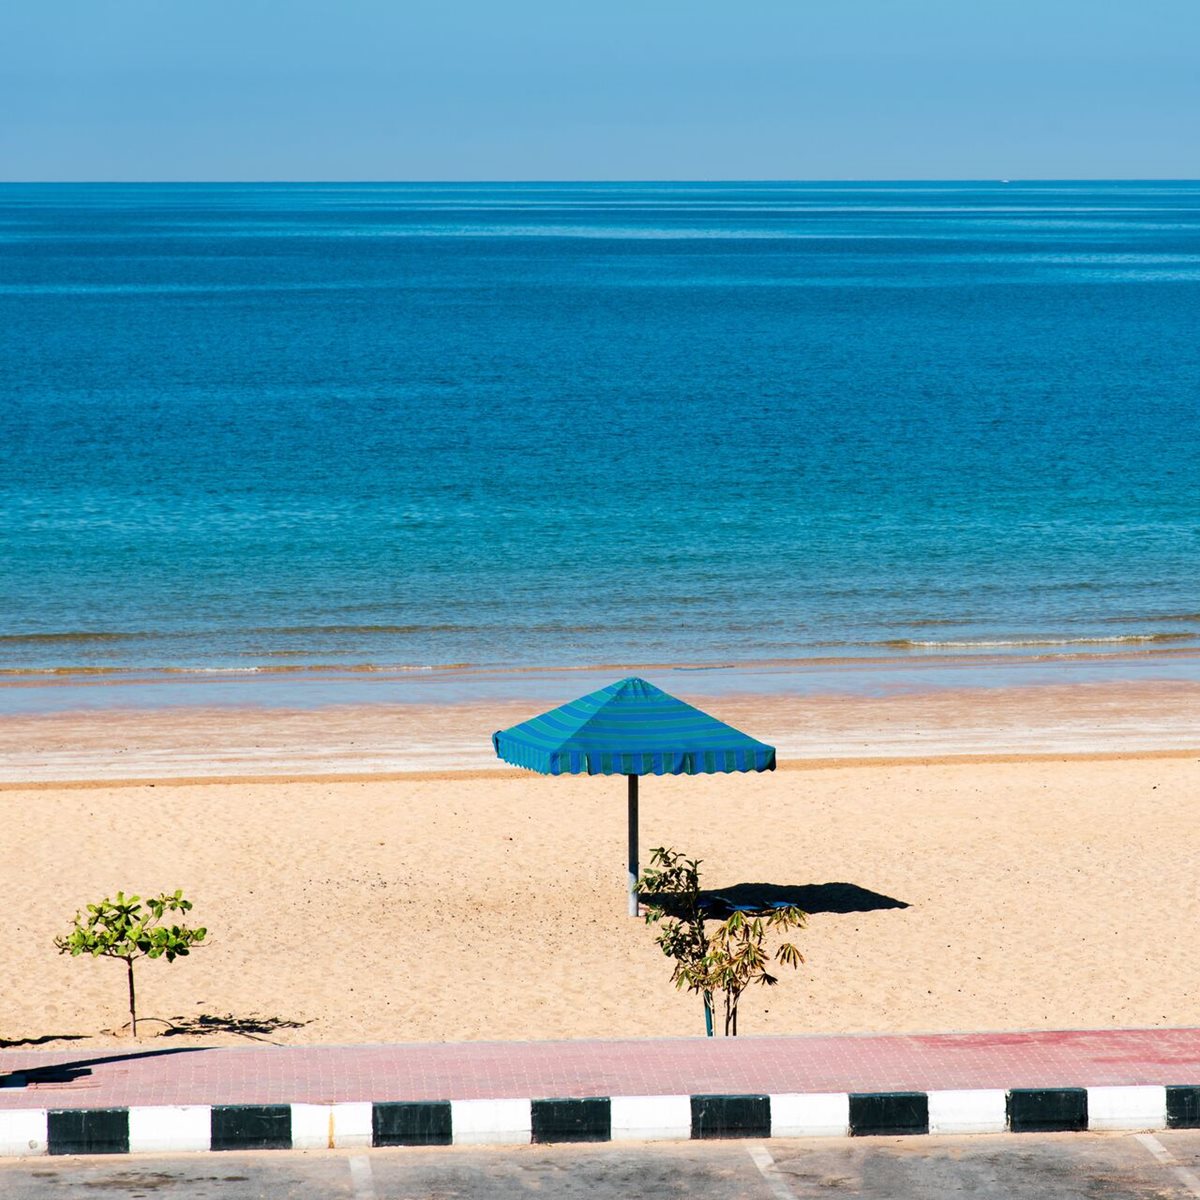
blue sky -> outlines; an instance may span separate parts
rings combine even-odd
[[[1200,0],[621,0],[60,0],[14,3],[0,15],[0,177],[7,179],[722,179],[1196,177],[1200,143]]]

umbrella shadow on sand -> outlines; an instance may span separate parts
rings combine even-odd
[[[840,914],[909,908],[909,903],[847,882],[787,885],[745,882],[728,887],[716,889],[702,889],[699,894],[701,906],[711,919],[725,919],[736,910],[765,913],[779,907],[796,906],[808,914],[830,913]],[[668,898],[643,895],[643,903],[661,902]],[[671,912],[673,905],[663,904],[666,911]]]

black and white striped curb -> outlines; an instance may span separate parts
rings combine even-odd
[[[280,1149],[297,1150],[394,1146],[473,1145],[701,1139],[1080,1131],[1140,1131],[1200,1127],[1200,1086],[1118,1086],[1114,1087],[906,1092],[747,1095],[681,1095],[311,1104],[0,1110],[0,1156]]]

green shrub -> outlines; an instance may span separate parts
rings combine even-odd
[[[768,933],[804,928],[807,915],[797,906],[780,906],[756,915],[736,910],[710,932],[700,899],[699,860],[689,860],[673,850],[662,847],[652,850],[651,865],[637,882],[638,889],[648,902],[646,922],[662,924],[656,940],[664,955],[675,960],[672,977],[675,986],[700,993],[704,1002],[707,1034],[713,1035],[713,996],[720,992],[723,1004],[725,1036],[737,1036],[738,1003],[746,989],[754,983],[773,987],[779,979],[767,969],[772,960],[797,969],[805,960],[793,944],[784,941],[769,957],[765,945]]]
[[[60,953],[68,953],[75,957],[85,954],[122,960],[126,963],[132,1038],[137,1036],[137,1026],[134,963],[138,958],[165,958],[169,962],[188,955],[191,948],[203,941],[208,931],[203,927],[193,928],[176,924],[163,925],[164,914],[191,911],[192,903],[183,897],[180,889],[171,894],[163,893],[144,902],[136,895],[127,897],[120,890],[113,901],[107,897],[98,904],[88,904],[86,917],[76,912],[72,932],[53,941]]]

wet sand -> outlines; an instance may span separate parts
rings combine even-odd
[[[4,716],[0,721],[0,783],[250,776],[335,776],[502,768],[491,751],[491,732],[541,711],[548,702],[510,699],[503,702],[446,704],[382,703],[303,708],[223,707],[165,707],[144,711],[121,709]],[[952,688],[894,695],[704,695],[676,685],[672,690],[717,716],[777,746],[781,761],[886,759],[935,756],[1139,752],[1200,746],[1200,682],[1127,680],[990,688]]]

